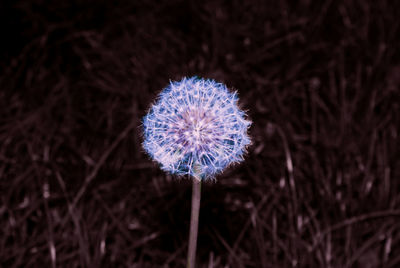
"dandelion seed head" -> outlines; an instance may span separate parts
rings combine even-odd
[[[144,135],[143,147],[152,158],[160,163],[163,170],[179,175],[191,175],[202,179],[213,177],[231,164],[242,161],[247,146],[251,143],[247,131],[251,122],[245,119],[245,113],[239,109],[237,104],[238,100],[236,93],[231,93],[224,84],[209,80],[193,77],[183,79],[177,82],[171,82],[160,94],[158,99],[143,119]]]

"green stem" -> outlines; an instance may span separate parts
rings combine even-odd
[[[191,218],[189,238],[188,253],[187,264],[187,268],[195,268],[196,254],[197,240],[198,232],[199,212],[200,208],[201,190],[201,180],[197,178],[194,178],[192,188],[192,197]]]

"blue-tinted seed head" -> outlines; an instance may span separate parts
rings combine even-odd
[[[214,81],[193,77],[184,79],[178,82],[172,82],[161,92],[157,101],[143,119],[144,133],[143,147],[152,158],[160,163],[163,170],[180,175],[191,175],[200,179],[213,177],[220,172],[230,164],[241,161],[246,148],[250,143],[250,139],[246,132],[251,122],[245,119],[245,113],[238,108],[237,103],[238,99],[236,93],[229,92],[225,85]]]

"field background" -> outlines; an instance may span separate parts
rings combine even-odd
[[[400,2],[387,0],[315,1],[210,1],[155,0],[129,1],[31,1],[1,1],[0,9],[0,267],[185,267],[190,214],[191,181],[166,174],[142,151],[141,121],[158,92],[171,81],[194,75],[215,79],[238,91],[241,105],[253,122],[249,132],[253,142],[243,163],[230,168],[213,182],[205,182],[202,192],[197,260],[200,267],[400,267],[400,150],[399,137],[400,115]]]

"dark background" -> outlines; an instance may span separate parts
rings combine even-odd
[[[191,181],[166,174],[142,150],[141,120],[160,90],[171,81],[194,75],[214,79],[239,92],[241,108],[247,110],[253,124],[249,131],[253,142],[243,163],[230,168],[214,181],[203,183],[197,258],[200,267],[400,267],[400,157],[399,153],[400,19],[400,1],[315,1],[179,1],[56,1],[34,0],[30,1],[1,1],[0,9],[0,267],[185,267],[190,211]]]

